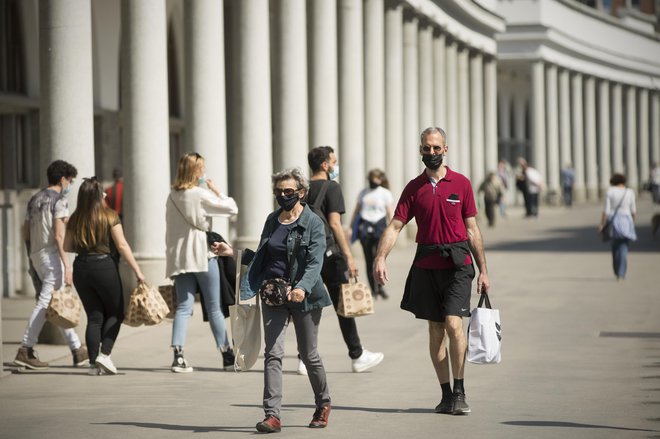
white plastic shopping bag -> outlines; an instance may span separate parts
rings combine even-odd
[[[481,294],[478,306],[472,310],[468,328],[468,342],[467,361],[477,364],[491,364],[500,363],[501,359],[501,331],[500,314],[498,309],[492,309],[488,294]]]

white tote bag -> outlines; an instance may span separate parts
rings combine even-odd
[[[472,310],[468,328],[468,342],[467,361],[477,364],[493,364],[500,363],[501,359],[501,331],[500,314],[498,309],[492,309],[488,294],[481,294],[478,306]]]
[[[253,251],[247,249],[238,251],[236,255],[236,260],[241,262],[237,266],[235,295],[236,294],[235,304],[229,306],[231,329],[235,352],[235,360],[234,367],[236,371],[240,371],[249,370],[256,362],[260,352],[261,346],[261,319],[260,302],[257,296],[245,301],[240,301],[240,284],[247,271],[248,260],[255,255]]]

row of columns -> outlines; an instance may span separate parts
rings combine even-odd
[[[245,0],[224,5],[214,0],[184,1],[186,128],[186,150],[196,150],[207,158],[208,174],[238,201],[240,212],[236,230],[238,245],[253,245],[273,204],[269,179],[272,171],[295,165],[307,170],[306,154],[310,146],[330,145],[338,149],[342,172],[340,177],[349,210],[365,183],[365,173],[372,167],[384,167],[388,173],[395,193],[422,170],[417,148],[419,131],[432,124],[446,129],[450,148],[449,165],[480,183],[486,171],[496,169],[496,66],[494,58],[472,49],[398,1],[372,0]],[[121,103],[123,166],[127,190],[124,200],[124,222],[128,239],[148,278],[161,279],[164,250],[164,208],[170,182],[169,166],[153,166],[169,156],[166,5],[162,0],[121,1],[122,57]],[[42,122],[44,159],[66,158],[79,165],[81,176],[94,174],[91,45],[91,0],[77,0],[69,2],[47,1],[39,3],[42,26],[42,73],[45,107]],[[223,24],[227,25],[231,41],[225,46]]]
[[[525,155],[526,128],[526,97],[512,92],[500,95],[500,135],[504,142],[503,156],[511,158],[527,155],[531,162],[545,177],[548,193],[556,198],[560,192],[560,168],[570,162],[576,170],[575,193],[576,201],[598,200],[609,185],[610,174],[621,171],[626,174],[629,186],[635,188],[648,179],[651,165],[660,161],[660,130],[657,123],[650,125],[649,121],[660,121],[660,95],[657,91],[619,83],[558,67],[540,60],[531,63],[531,93],[530,102],[531,150]],[[513,125],[509,117],[513,113]],[[511,133],[512,124],[515,132]]]

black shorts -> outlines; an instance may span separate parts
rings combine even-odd
[[[474,265],[470,264],[451,269],[424,269],[413,266],[409,272],[401,304],[402,309],[412,312],[417,318],[431,321],[444,322],[447,315],[466,317],[470,316],[470,302],[472,281],[475,276]]]

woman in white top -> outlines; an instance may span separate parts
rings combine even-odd
[[[178,163],[176,178],[166,204],[166,275],[174,280],[177,299],[177,306],[173,325],[171,345],[174,351],[174,360],[171,368],[172,372],[192,372],[193,368],[189,366],[183,355],[183,351],[189,320],[192,313],[196,292],[199,288],[203,297],[211,328],[217,347],[222,353],[224,368],[233,367],[234,356],[228,340],[224,317],[221,310],[220,277],[216,255],[224,256],[232,254],[232,248],[226,243],[215,243],[209,248],[205,231],[210,230],[210,215],[220,216],[237,214],[238,210],[235,200],[220,193],[214,182],[205,176],[205,163],[203,157],[196,153],[188,153],[181,157]],[[205,183],[208,189],[200,186]]]
[[[364,189],[360,192],[351,222],[355,233],[354,239],[359,239],[364,252],[368,278],[374,298],[380,296],[386,299],[388,297],[382,286],[377,284],[374,279],[372,266],[379,240],[385,229],[389,220],[393,215],[393,195],[389,188],[388,180],[385,173],[379,169],[373,169],[368,172],[369,187]]]
[[[610,180],[611,187],[607,189],[604,208],[598,229],[599,233],[603,233],[603,229],[607,223],[611,223],[611,243],[614,274],[618,280],[624,280],[627,268],[627,258],[629,242],[637,239],[634,223],[634,219],[636,212],[635,196],[634,191],[626,187],[626,176],[617,173],[612,176]]]

